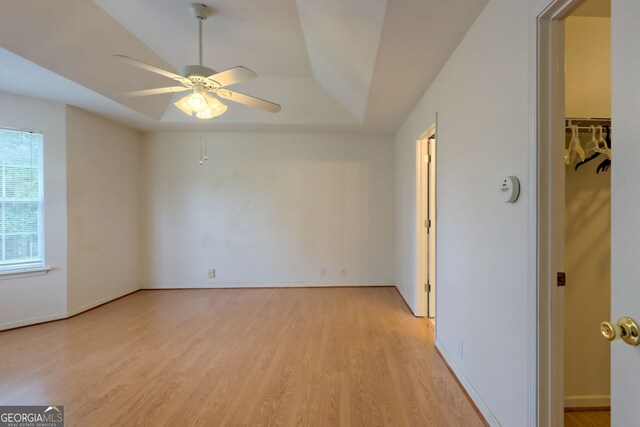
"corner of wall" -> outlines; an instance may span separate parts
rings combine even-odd
[[[114,121],[72,106],[66,106],[67,154],[68,277],[67,312],[69,316],[73,315],[140,289],[141,278],[139,265],[140,253],[139,231],[140,225],[140,197],[142,192],[138,170],[142,159],[141,149],[142,133]]]

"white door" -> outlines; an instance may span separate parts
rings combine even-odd
[[[640,46],[640,3],[636,0],[612,0],[612,130],[612,144],[613,148],[612,171],[612,293],[611,320],[615,321],[622,316],[628,316],[640,321]],[[633,347],[619,340],[611,343],[612,427],[640,426],[640,346]]]

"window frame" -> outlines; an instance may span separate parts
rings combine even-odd
[[[20,263],[9,264],[5,265],[4,260],[0,260],[0,280],[9,278],[20,277],[29,277],[35,275],[47,274],[50,268],[46,267],[45,261],[46,257],[45,248],[45,196],[44,191],[45,187],[44,182],[45,178],[44,161],[44,147],[45,135],[42,131],[21,129],[3,126],[0,126],[0,131],[17,132],[23,134],[39,135],[40,139],[38,161],[37,165],[32,166],[37,168],[38,176],[38,198],[34,200],[37,204],[38,220],[37,235],[38,239],[38,259],[33,261],[27,261]],[[3,175],[3,185],[6,185],[5,179],[6,175]],[[5,210],[3,207],[3,224],[5,224],[4,219],[4,214]],[[3,240],[0,244],[4,245],[6,240]],[[0,195],[3,194],[2,188],[0,188]],[[2,250],[5,255],[6,246]],[[7,174],[4,170],[2,174]]]

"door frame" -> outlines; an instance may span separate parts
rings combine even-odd
[[[416,294],[417,298],[416,311],[415,315],[419,317],[428,317],[429,311],[428,306],[429,304],[428,293],[425,288],[425,284],[429,283],[430,272],[429,267],[429,258],[435,254],[430,254],[429,247],[429,240],[425,236],[425,221],[429,221],[429,187],[430,183],[428,174],[429,172],[429,167],[425,167],[424,157],[429,154],[429,144],[424,144],[424,142],[436,137],[437,119],[436,115],[436,123],[432,124],[416,141],[416,217],[417,255]],[[432,238],[435,239],[435,209],[434,209],[431,228]],[[434,253],[437,243],[437,239],[434,245]],[[433,262],[433,269],[435,270],[435,262]],[[435,271],[430,276],[435,277]],[[436,161],[434,156],[431,161]]]
[[[529,222],[530,255],[529,260],[529,296],[534,305],[529,310],[529,373],[534,375],[529,384],[535,384],[536,388],[529,387],[529,425],[550,426],[564,426],[563,327],[563,314],[564,296],[563,289],[557,287],[557,273],[564,270],[564,187],[565,175],[563,158],[564,140],[564,20],[585,0],[544,0],[534,12],[530,25],[530,159],[530,202],[532,207]]]
[[[427,149],[430,160],[427,170],[428,176],[428,216],[430,231],[428,241],[428,271],[427,269],[428,282],[430,286],[427,301],[427,317],[435,320],[437,313],[437,293],[436,270],[436,260],[437,256],[436,247],[437,236],[436,199],[437,194],[436,187],[437,183],[436,179],[437,163],[437,135],[434,128],[434,133],[427,138]]]

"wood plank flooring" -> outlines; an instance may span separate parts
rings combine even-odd
[[[191,290],[141,291],[70,319],[0,333],[0,404],[64,404],[67,426],[137,425],[270,426],[486,426],[433,347],[433,331],[427,320],[413,318],[395,288],[297,288],[287,289]]]
[[[610,416],[610,411],[572,411],[570,412],[565,412],[565,427],[611,427]]]

